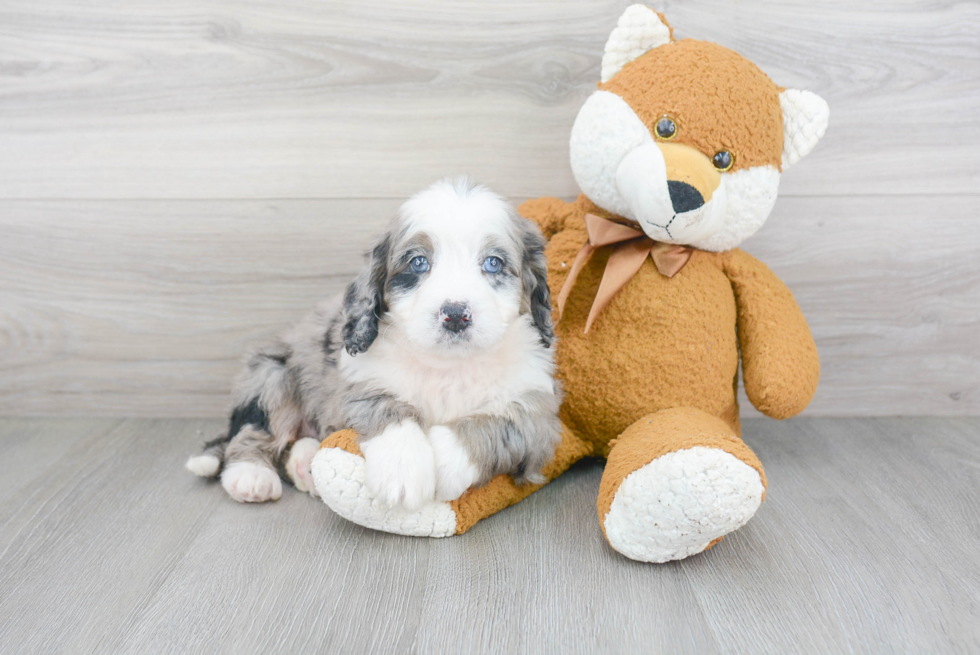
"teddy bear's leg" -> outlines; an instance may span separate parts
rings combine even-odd
[[[334,433],[324,440],[312,463],[311,472],[318,494],[333,511],[344,518],[360,525],[382,531],[412,536],[444,537],[465,532],[479,521],[525,498],[545,485],[516,485],[509,475],[498,476],[482,487],[468,491],[458,499],[450,502],[434,501],[415,511],[409,512],[400,507],[390,507],[372,498],[366,487],[364,460],[357,443],[357,434],[350,429]],[[564,429],[562,440],[552,461],[542,471],[550,482],[581,458],[594,454],[592,446],[576,437],[568,429]]]
[[[651,562],[663,562],[684,558],[713,546],[726,534],[744,525],[754,514],[765,496],[766,478],[758,458],[724,421],[699,410],[690,408],[675,408],[648,415],[631,426],[613,443],[600,486],[598,509],[603,531],[613,548],[632,559]]]
[[[543,484],[517,485],[509,475],[499,475],[482,487],[470,490],[458,499],[450,503],[457,517],[457,534],[461,534],[483,519],[519,502],[561,475],[577,461],[595,454],[593,445],[579,438],[563,422],[562,427],[562,439],[557,448],[553,460],[541,470],[547,481]]]

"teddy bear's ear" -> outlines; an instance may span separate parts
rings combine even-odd
[[[780,101],[783,118],[784,138],[782,156],[782,169],[794,164],[811,151],[818,141],[824,136],[829,120],[829,105],[820,97],[810,91],[787,89],[780,93]]]
[[[635,4],[628,7],[620,17],[605,46],[601,69],[601,81],[606,82],[622,69],[625,64],[637,58],[652,49],[670,42],[672,38],[672,30],[660,14],[643,5]]]

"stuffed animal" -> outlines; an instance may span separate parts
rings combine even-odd
[[[654,562],[677,560],[705,550],[751,519],[765,496],[766,479],[762,464],[741,438],[736,393],[740,358],[747,397],[760,412],[777,419],[792,417],[806,407],[818,386],[818,353],[804,318],[790,291],[765,265],[736,247],[763,225],[774,205],[781,173],[809,152],[823,135],[830,115],[826,102],[810,92],[779,88],[752,62],[717,44],[687,39],[677,41],[663,16],[642,5],[629,6],[606,43],[599,87],[579,111],[570,138],[571,168],[582,193],[573,203],[547,197],[525,202],[518,211],[538,224],[548,240],[549,283],[555,303],[558,374],[566,391],[561,413],[564,434],[555,458],[543,473],[552,480],[584,456],[607,459],[598,494],[599,524],[612,548],[633,559]],[[434,503],[414,513],[375,502],[364,489],[364,465],[353,433],[345,431],[328,436],[315,458],[312,473],[320,496],[340,515],[371,528],[408,535],[445,536],[464,533],[477,522],[526,497],[541,485],[519,486],[503,475],[449,503]]]

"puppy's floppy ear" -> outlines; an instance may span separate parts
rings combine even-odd
[[[544,253],[545,241],[539,229],[534,223],[515,214],[515,220],[519,226],[522,251],[521,275],[524,297],[522,310],[530,313],[534,326],[538,330],[542,343],[549,348],[554,341],[554,331],[550,290],[547,281],[547,263]]]
[[[347,352],[352,356],[365,352],[378,336],[378,323],[381,315],[386,309],[384,305],[384,288],[388,273],[388,261],[391,244],[391,236],[388,232],[375,244],[369,253],[367,264],[347,289],[344,299],[345,322],[342,334]]]

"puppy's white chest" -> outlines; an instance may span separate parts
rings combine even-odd
[[[495,413],[515,395],[509,388],[514,386],[508,371],[504,372],[477,366],[469,370],[430,370],[420,375],[414,390],[404,389],[409,394],[415,393],[413,404],[420,408],[432,423],[441,424],[461,417],[478,413]]]
[[[396,357],[390,364],[386,385],[397,398],[418,408],[431,424],[440,424],[476,413],[497,413],[521,394],[528,390],[530,380],[522,379],[521,366],[509,361],[492,362],[482,359],[457,363],[445,368],[422,365],[413,358]]]
[[[342,370],[348,379],[368,383],[419,409],[430,424],[441,424],[473,414],[498,414],[524,394],[532,391],[553,392],[551,353],[538,348],[522,348],[520,343],[503,348],[499,352],[440,366],[425,363],[404,349],[379,340],[373,349],[356,359],[342,358]]]

